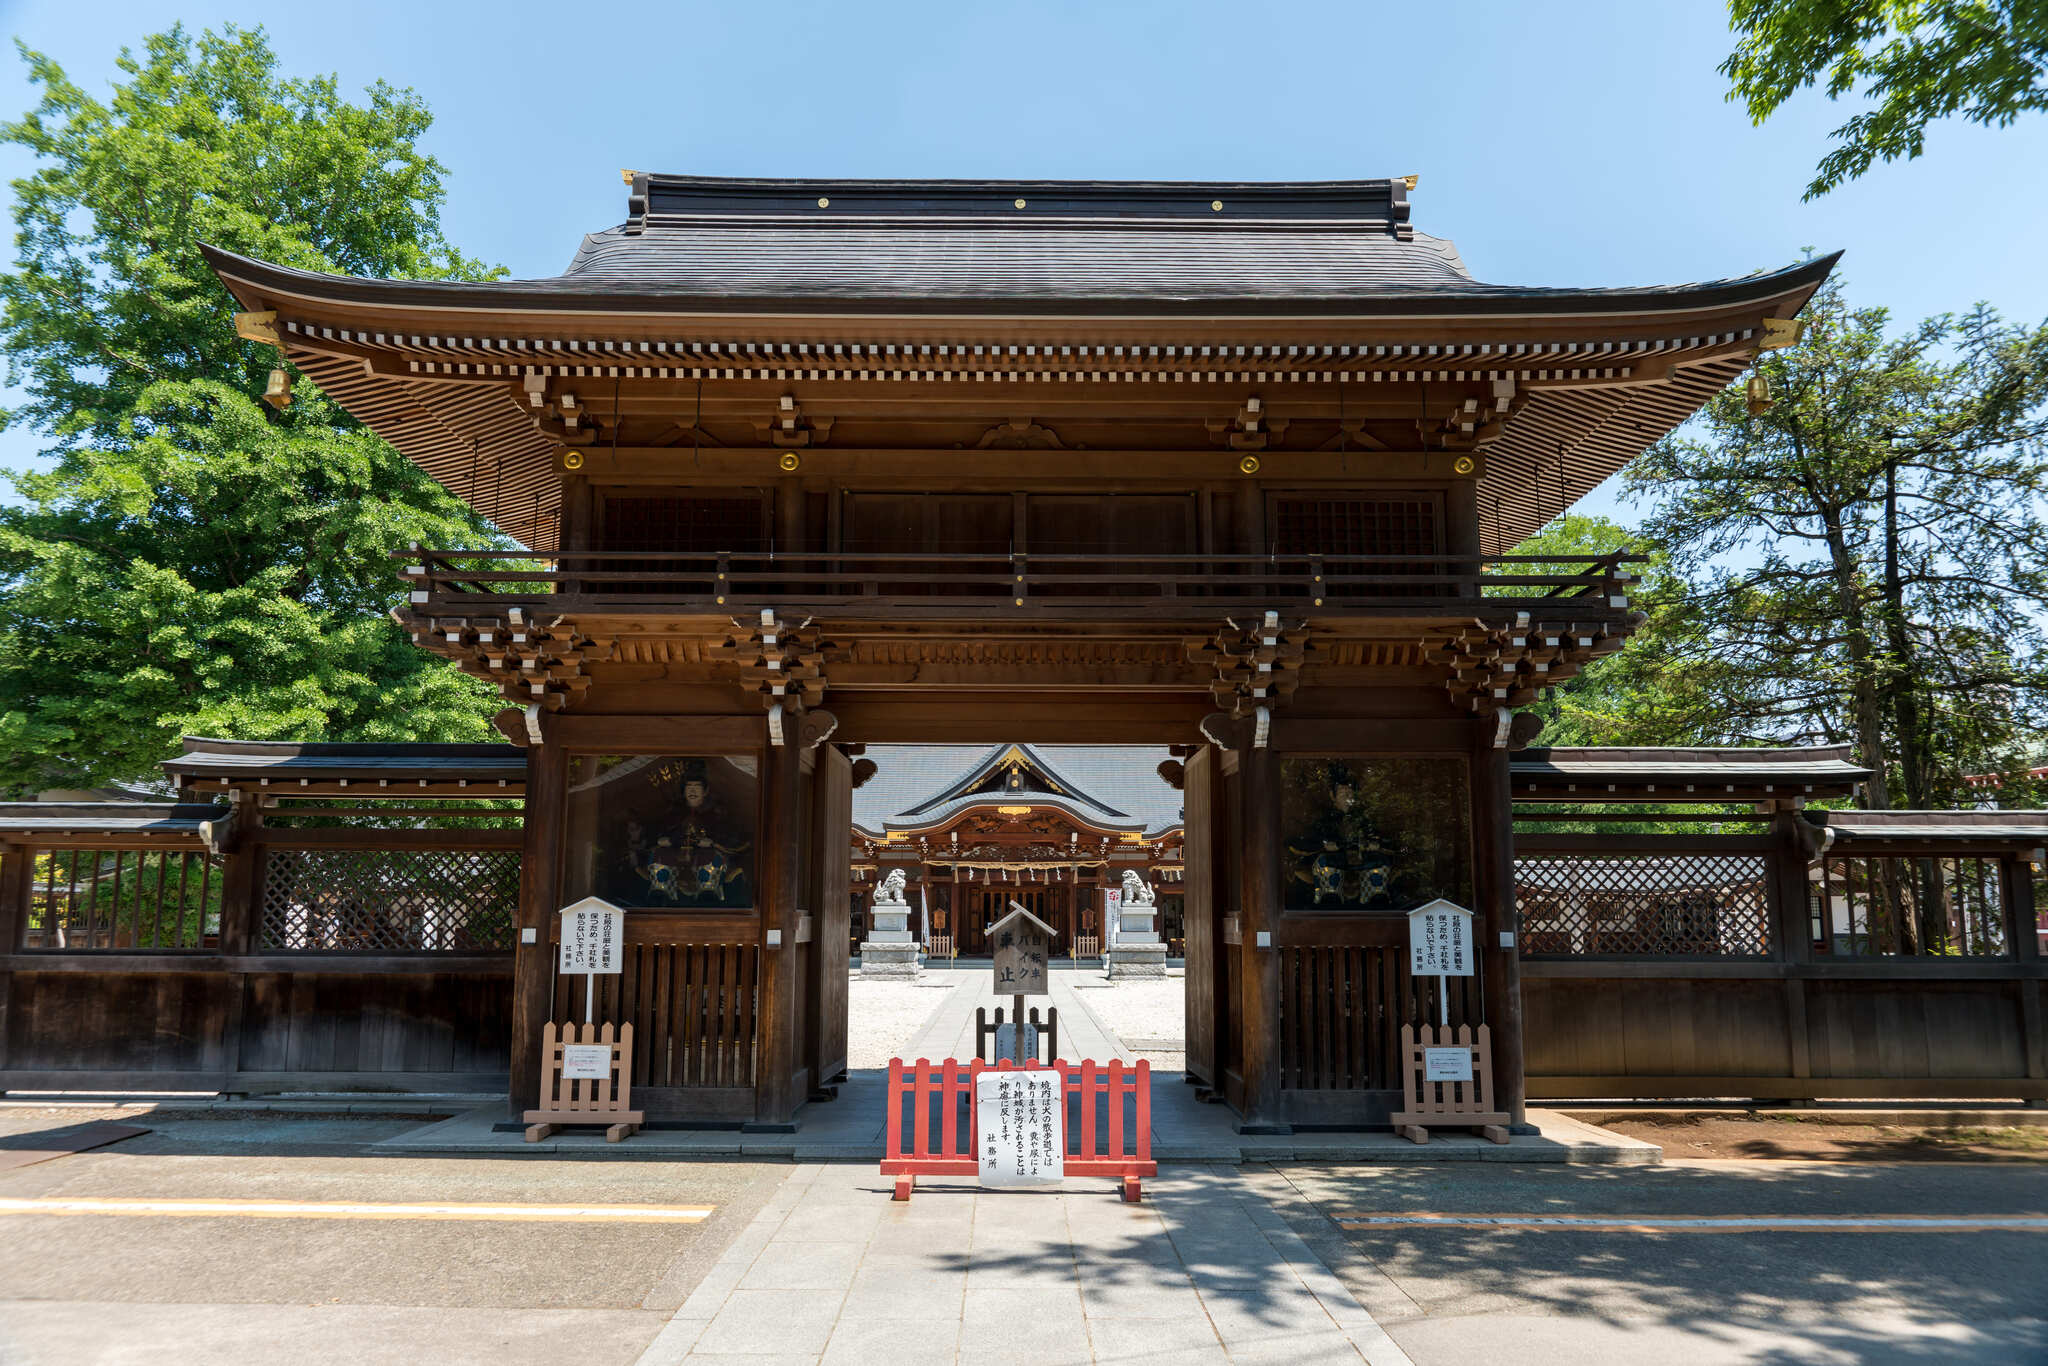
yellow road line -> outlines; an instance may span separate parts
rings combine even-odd
[[[1770,1215],[1712,1215],[1690,1216],[1581,1214],[1573,1215],[1448,1213],[1345,1213],[1330,1216],[1345,1230],[1359,1232],[1391,1228],[1458,1228],[1701,1233],[1777,1232],[1954,1233],[1988,1231],[2048,1232],[2048,1215],[1922,1215],[1900,1216],[1842,1215],[1798,1216]]]
[[[324,1202],[221,1199],[108,1198],[0,1198],[0,1215],[79,1215],[391,1220],[451,1220],[513,1222],[585,1222],[696,1223],[708,1218],[715,1207],[699,1206]]]

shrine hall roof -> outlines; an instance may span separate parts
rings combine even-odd
[[[866,754],[878,764],[876,775],[853,793],[853,825],[863,831],[878,835],[891,828],[930,828],[971,807],[1017,802],[1061,808],[1098,825],[1158,835],[1183,825],[1182,794],[1159,777],[1156,767],[1170,755],[1165,747],[1004,745],[869,746]],[[1055,781],[1057,791],[1036,787],[1014,793],[959,791],[1015,749],[1030,767]]]

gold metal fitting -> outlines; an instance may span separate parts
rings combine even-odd
[[[233,313],[233,322],[236,335],[243,340],[281,347],[281,341],[276,327],[277,315],[276,310],[259,310]]]
[[[1759,416],[1771,410],[1776,403],[1767,378],[1759,374],[1752,374],[1746,383],[1745,398],[1747,411],[1752,416]]]
[[[1476,467],[1476,463],[1470,456],[1460,456],[1453,463],[1454,474],[1463,475],[1468,475],[1473,473]]]
[[[817,206],[821,208],[829,207],[830,201],[828,197],[820,197],[817,201]]]
[[[1400,178],[1404,181],[1406,189],[1412,192],[1418,187],[1419,181],[1419,174],[1407,174]]]
[[[786,472],[793,472],[799,469],[801,462],[800,456],[794,451],[786,451],[778,458],[778,463],[781,469]]]
[[[1762,337],[1759,343],[1759,351],[1777,350],[1797,345],[1803,338],[1806,324],[1803,320],[1791,319],[1765,318],[1762,322]]]
[[[274,408],[281,410],[289,406],[292,401],[292,395],[290,377],[284,369],[272,369],[262,398]]]
[[[1238,463],[1238,467],[1242,474],[1250,475],[1258,473],[1261,467],[1261,462],[1257,456],[1246,453]]]
[[[1223,207],[1222,201],[1218,200],[1214,200],[1211,204],[1212,211],[1221,211]]]
[[[1019,209],[1025,208],[1027,203],[1025,199],[1020,197],[1014,200],[1014,206]]]
[[[585,457],[580,451],[571,450],[563,452],[562,463],[565,470],[574,471],[582,468],[585,462]]]
[[[621,175],[622,183],[629,185],[633,183],[635,172],[630,169],[622,169],[620,173]]]

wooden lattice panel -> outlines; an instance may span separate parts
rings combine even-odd
[[[1401,1084],[1398,1030],[1405,1023],[1438,1015],[1437,990],[1447,992],[1449,1014],[1454,1022],[1478,1021],[1482,1013],[1477,978],[1417,979],[1407,972],[1406,950],[1374,946],[1287,947],[1280,950],[1280,1069],[1283,1088],[1302,1090],[1393,1090]]]
[[[511,949],[520,876],[520,855],[510,850],[385,849],[272,849],[265,860],[261,897],[261,947],[268,951],[469,952]]]
[[[628,943],[621,972],[589,979],[579,974],[555,975],[553,1009],[556,1018],[577,1019],[587,1012],[634,1026],[632,1069],[638,1085],[653,1088],[750,1088],[755,1084],[761,950],[754,944]],[[585,992],[594,984],[596,1002],[586,1003]]]
[[[1608,957],[1757,958],[1770,953],[1770,899],[1766,861],[1763,855],[1690,853],[1621,855],[1525,854],[1516,859],[1516,899],[1523,956],[1533,958]]]

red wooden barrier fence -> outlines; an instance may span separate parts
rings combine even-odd
[[[889,1064],[886,1145],[880,1172],[897,1177],[894,1199],[909,1200],[917,1176],[974,1176],[980,1172],[976,1152],[976,1078],[985,1071],[1044,1070],[1045,1065],[1029,1060],[1021,1068],[1007,1060],[992,1065],[975,1058],[964,1065],[954,1058],[936,1064],[920,1057],[913,1065],[894,1058]],[[1070,1176],[1108,1176],[1119,1180],[1122,1199],[1134,1203],[1141,1198],[1140,1179],[1158,1173],[1151,1155],[1149,1062],[1141,1059],[1129,1067],[1119,1060],[1051,1063],[1063,1077],[1064,1118],[1068,1141],[1063,1170]],[[1126,1131],[1124,1097],[1134,1099],[1134,1119]],[[932,1107],[936,1099],[939,1120],[936,1151],[933,1145]],[[914,1119],[909,1136],[904,1133],[906,1098]],[[1103,1121],[1098,1124],[1097,1101],[1103,1102]]]

